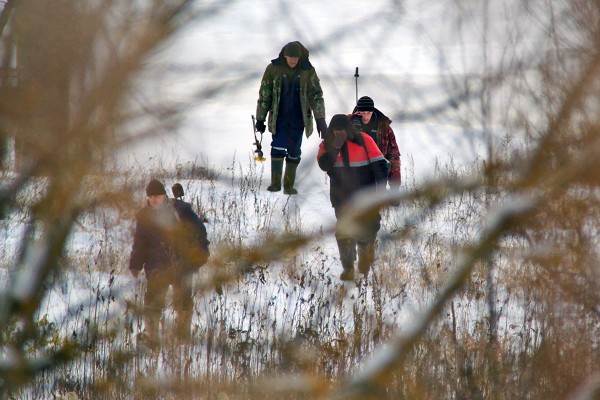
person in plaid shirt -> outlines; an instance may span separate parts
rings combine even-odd
[[[374,106],[374,101],[369,96],[363,96],[358,101],[352,113],[351,117],[357,129],[368,134],[375,142],[384,156],[390,163],[390,171],[388,175],[388,183],[391,190],[399,190],[401,182],[401,169],[400,152],[394,132],[391,126],[391,120]]]

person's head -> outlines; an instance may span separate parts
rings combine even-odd
[[[367,96],[362,96],[364,97],[359,98],[356,105],[355,109],[354,114],[359,115],[361,118],[362,123],[366,124],[370,121],[374,111],[375,111],[374,102],[371,98]]]
[[[348,139],[353,139],[358,132],[353,124],[351,120],[347,115],[343,114],[337,114],[332,117],[330,122],[328,126],[327,135],[328,137],[331,133],[336,136],[342,136]]]
[[[285,59],[287,63],[290,68],[295,68],[298,63],[301,56],[302,51],[299,42],[295,41],[294,42],[290,42],[285,45],[283,53]]]
[[[148,184],[146,188],[146,193],[149,203],[153,208],[157,208],[165,202],[167,198],[166,191],[164,185],[159,181],[153,178]]]

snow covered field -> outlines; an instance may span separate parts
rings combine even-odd
[[[459,248],[478,239],[489,210],[484,208],[500,198],[477,192],[448,197],[430,213],[421,214],[418,200],[384,210],[373,272],[350,283],[339,281],[341,266],[333,233],[335,218],[329,200],[329,181],[315,163],[319,139],[316,133],[304,142],[296,187],[300,193],[294,197],[266,191],[271,161],[260,163],[253,159],[251,115],[255,113],[259,82],[266,65],[288,41],[298,40],[308,47],[323,88],[328,120],[335,114],[351,112],[357,96],[368,95],[391,120],[402,153],[403,195],[438,176],[463,177],[480,170],[491,142],[497,151],[509,151],[502,143],[504,133],[492,124],[483,128],[481,120],[460,118],[451,110],[438,114],[432,111],[454,93],[454,78],[462,74],[477,77],[485,68],[479,42],[459,43],[456,32],[440,23],[450,8],[444,2],[392,1],[366,3],[354,0],[266,1],[224,2],[221,12],[187,29],[156,58],[161,63],[146,76],[166,79],[149,79],[139,94],[151,103],[165,100],[184,108],[183,118],[169,131],[156,122],[156,137],[142,144],[125,146],[119,155],[124,171],[116,180],[126,179],[138,201],[136,207],[144,206],[143,188],[152,175],[158,176],[168,189],[175,181],[183,184],[186,200],[209,219],[207,226],[213,259],[195,277],[194,343],[189,349],[191,377],[221,375],[233,381],[241,375],[277,371],[282,341],[309,343],[317,337],[332,354],[343,354],[353,340],[363,341],[342,367],[333,359],[323,364],[327,377],[357,373],[391,335],[405,333],[438,295],[459,261]],[[63,338],[93,326],[111,339],[89,352],[95,355],[74,362],[77,377],[109,351],[129,351],[138,344],[137,335],[143,327],[133,311],[143,291],[144,279],[136,280],[127,271],[133,231],[133,209],[98,208],[93,214],[84,214],[69,239],[64,261],[65,274],[54,279],[37,316]],[[432,338],[486,341],[490,310],[497,310],[497,337],[510,348],[533,352],[540,341],[539,321],[528,316],[529,299],[509,290],[510,259],[498,257],[493,273],[479,266],[431,327]],[[0,289],[9,291],[21,239],[28,229],[26,213],[14,212],[1,221]],[[288,234],[309,236],[309,242],[296,251],[241,267],[230,255],[239,250],[243,255],[269,246],[275,238]],[[171,367],[166,346],[156,367],[144,363],[135,372],[169,375]],[[218,268],[234,271],[219,297],[209,283]],[[209,179],[176,174],[177,168],[204,167],[217,175]],[[271,140],[267,131],[262,142],[267,159]],[[41,180],[30,189],[33,197],[45,183]],[[487,61],[494,59],[492,39]],[[509,238],[505,244],[509,248],[519,239]],[[492,293],[485,284],[498,282]],[[213,338],[222,348],[211,348]],[[361,74],[357,81],[354,75],[356,66]]]

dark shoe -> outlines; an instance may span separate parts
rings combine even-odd
[[[354,279],[354,269],[346,269],[341,273],[340,278],[343,281],[353,281]]]
[[[281,184],[284,158],[271,158],[271,185],[267,187],[267,190],[273,192],[277,192],[281,190]]]
[[[286,160],[286,164],[285,173],[283,180],[284,188],[284,193],[289,195],[293,195],[298,193],[296,189],[293,187],[295,182],[296,173],[298,165],[299,164],[295,162],[291,162]]]

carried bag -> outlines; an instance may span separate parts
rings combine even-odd
[[[190,208],[189,212],[196,218],[192,219],[185,216],[181,216],[175,204],[179,201],[184,203],[182,200],[170,199],[169,204],[178,223],[177,228],[174,233],[173,243],[177,253],[178,263],[184,270],[196,269],[202,266],[207,262],[210,255],[209,246],[209,242],[207,239],[206,229],[200,217],[191,210],[191,206],[185,203]]]

